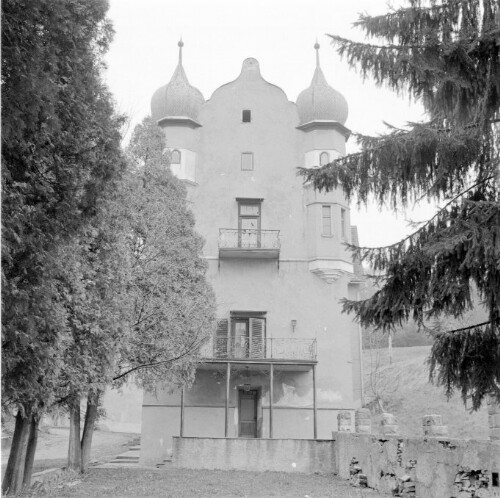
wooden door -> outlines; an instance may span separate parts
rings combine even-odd
[[[239,390],[239,430],[238,437],[257,438],[257,412],[258,390]]]

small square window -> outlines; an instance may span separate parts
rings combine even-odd
[[[242,122],[249,123],[247,122],[251,122],[251,110],[243,110],[242,113]]]
[[[245,152],[241,154],[241,170],[244,171],[251,171],[254,169],[253,162],[253,153],[247,152]]]

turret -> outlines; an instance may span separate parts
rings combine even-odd
[[[188,80],[182,64],[182,51],[184,44],[181,39],[178,43],[179,53],[178,64],[168,84],[161,87],[153,94],[151,101],[151,116],[165,132],[167,141],[167,152],[169,153],[172,172],[178,177],[192,183],[196,183],[196,175],[198,143],[198,135],[197,130],[201,125],[197,120],[201,107],[206,102],[201,92],[190,84]]]
[[[299,94],[296,102],[300,123],[297,128],[303,132],[301,146],[304,156],[303,166],[310,168],[323,166],[345,154],[345,144],[350,132],[344,125],[348,115],[348,105],[343,95],[329,85],[320,66],[319,53],[319,43],[314,44],[316,52],[316,67],[310,86]],[[333,282],[344,275],[350,276],[354,273],[351,257],[344,247],[344,242],[351,242],[351,236],[348,205],[342,191],[338,189],[327,193],[320,193],[313,189],[311,185],[304,185],[304,196],[307,212],[307,230],[309,270],[328,282]]]

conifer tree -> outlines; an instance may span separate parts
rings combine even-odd
[[[407,92],[423,104],[427,117],[425,122],[410,123],[403,129],[390,128],[387,133],[376,137],[356,135],[361,151],[346,156],[318,169],[301,169],[301,174],[318,189],[328,191],[340,186],[348,197],[355,194],[361,204],[374,199],[395,208],[423,199],[436,200],[441,207],[436,214],[405,239],[383,248],[350,248],[377,271],[383,273],[380,289],[364,301],[344,301],[344,311],[353,312],[363,326],[388,330],[412,318],[421,326],[429,319],[446,315],[459,318],[473,306],[473,295],[476,291],[488,312],[487,321],[463,328],[437,332],[431,354],[430,375],[443,385],[448,395],[459,389],[464,401],[471,399],[473,409],[478,409],[486,396],[491,395],[500,400],[500,217],[499,188],[500,26],[500,8],[497,0],[408,0],[407,6],[380,16],[361,15],[355,25],[363,30],[369,38],[367,43],[359,43],[337,36],[329,35],[338,52],[365,77],[371,77],[399,93]]]
[[[65,271],[60,256],[60,248],[77,241],[80,231],[98,211],[100,202],[121,176],[125,163],[120,147],[122,119],[115,114],[110,94],[102,80],[103,56],[111,41],[112,29],[106,15],[109,3],[105,0],[39,0],[35,2],[4,0],[2,4],[2,354],[2,406],[17,412],[13,441],[2,487],[3,493],[14,493],[29,484],[40,416],[55,400],[56,386],[65,365],[64,354],[69,339],[67,299],[60,284],[60,273]]]

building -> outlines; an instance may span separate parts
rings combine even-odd
[[[319,193],[297,176],[297,166],[320,166],[344,154],[349,131],[344,125],[349,111],[344,97],[328,85],[319,63],[319,45],[315,44],[317,65],[311,84],[292,103],[280,88],[262,79],[257,59],[245,59],[239,77],[218,88],[208,102],[188,81],[182,63],[183,42],[179,42],[179,63],[169,83],[156,91],[151,100],[152,117],[165,132],[174,174],[186,181],[198,231],[205,239],[204,256],[209,263],[208,276],[218,299],[218,324],[197,371],[195,383],[186,393],[165,388],[155,394],[145,393],[143,405],[141,462],[154,464],[170,451],[172,436],[278,438],[330,438],[332,430],[336,430],[338,410],[355,410],[361,403],[360,333],[350,316],[341,313],[341,297],[356,297],[362,276],[342,243],[351,241],[349,207],[341,191]]]

